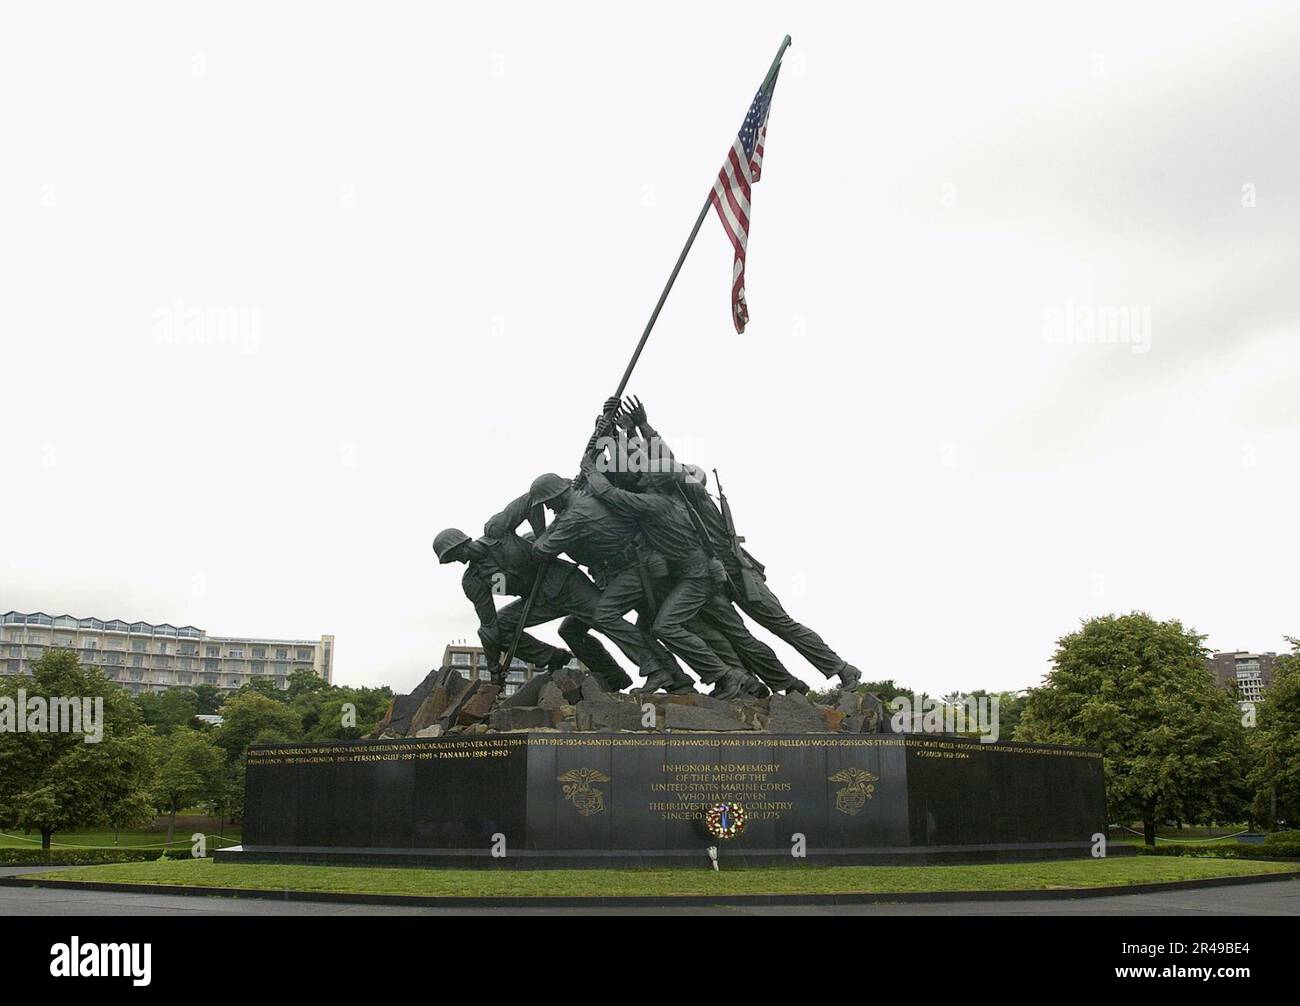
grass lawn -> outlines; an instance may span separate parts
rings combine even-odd
[[[937,891],[1052,890],[1105,887],[1222,877],[1247,876],[1296,871],[1296,864],[1152,857],[1126,857],[1114,859],[978,865],[829,867],[778,867],[713,871],[684,869],[642,870],[483,870],[241,864],[219,864],[207,859],[66,868],[40,874],[40,882],[65,880],[301,891],[479,897],[680,895],[865,892],[886,894]]]

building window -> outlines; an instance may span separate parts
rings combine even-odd
[[[255,658],[266,658],[266,647],[253,646],[252,649],[252,656]]]
[[[470,653],[452,653],[452,666],[465,667],[470,666]]]
[[[204,648],[207,657],[218,657],[220,654],[220,647],[215,645],[209,645]]]
[[[312,651],[308,648],[297,648],[297,660],[312,660]]]

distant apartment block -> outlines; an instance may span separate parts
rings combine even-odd
[[[50,649],[73,649],[82,665],[94,667],[135,693],[206,684],[231,692],[258,678],[272,680],[277,688],[286,689],[288,676],[295,671],[310,671],[332,683],[334,636],[325,634],[316,640],[290,640],[248,637],[213,636],[194,626],[153,625],[149,623],[10,611],[0,617],[0,673],[14,675],[30,673],[30,664]]]
[[[1273,666],[1278,656],[1275,652],[1257,653],[1234,651],[1213,654],[1206,661],[1219,686],[1233,691],[1240,705],[1252,705],[1262,698],[1273,677]]]
[[[491,671],[482,647],[453,641],[445,647],[440,667],[449,666],[459,671],[469,680],[489,681]],[[535,674],[545,670],[527,663],[516,657],[512,660],[504,690],[505,695],[511,695]],[[574,657],[566,666],[571,669],[585,669],[584,665]]]

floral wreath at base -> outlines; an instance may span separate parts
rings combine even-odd
[[[704,813],[704,826],[708,833],[715,838],[722,840],[728,840],[736,837],[744,831],[747,821],[747,815],[742,805],[731,803],[721,803],[709,807]]]

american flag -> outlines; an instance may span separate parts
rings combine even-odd
[[[742,333],[748,320],[744,281],[747,240],[750,226],[752,185],[760,180],[769,111],[780,64],[756,94],[715,182],[710,199],[734,248],[732,295],[733,322],[738,333]]]

